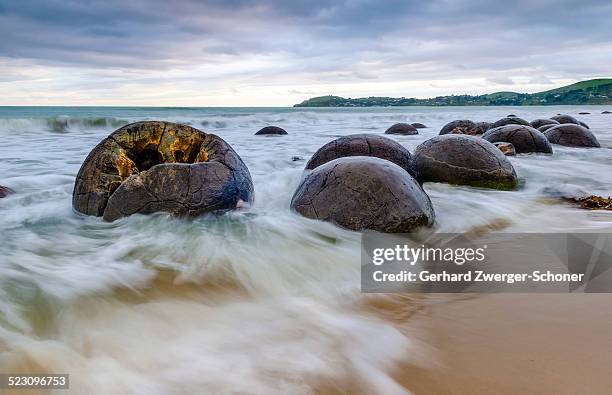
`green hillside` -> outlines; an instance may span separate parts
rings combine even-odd
[[[550,90],[533,94],[510,92],[498,92],[482,95],[459,95],[441,96],[427,99],[379,97],[355,98],[345,98],[331,95],[311,98],[293,106],[295,107],[359,107],[382,106],[467,106],[471,105],[486,106],[511,105],[579,105],[602,104],[612,104],[612,79],[593,79]]]

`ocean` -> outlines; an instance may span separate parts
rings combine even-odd
[[[409,386],[397,381],[396,368],[403,363],[427,363],[436,358],[422,350],[420,337],[408,330],[411,315],[424,301],[420,298],[360,294],[360,234],[298,216],[289,209],[291,197],[300,180],[306,162],[320,146],[340,136],[358,133],[381,134],[395,122],[421,122],[429,127],[412,136],[390,136],[412,151],[419,143],[438,134],[441,127],[452,120],[494,121],[512,113],[529,121],[562,113],[572,115],[588,124],[603,146],[599,150],[553,146],[554,155],[521,155],[509,158],[521,181],[517,191],[499,191],[431,183],[424,184],[437,214],[436,231],[459,233],[482,227],[512,232],[538,232],[605,231],[612,226],[612,211],[584,211],[561,201],[560,195],[611,195],[612,184],[612,115],[600,114],[610,106],[543,106],[537,107],[283,108],[133,108],[111,107],[0,107],[0,183],[18,192],[0,201],[0,371],[70,373],[71,394],[134,393],[138,394],[233,393],[294,394],[356,392],[394,394],[408,393]],[[125,123],[142,120],[164,120],[184,123],[218,135],[230,143],[249,168],[255,187],[255,203],[247,210],[191,220],[173,218],[164,214],[147,216],[135,215],[112,223],[76,214],[70,205],[75,176],[88,152],[102,139]],[[267,125],[282,126],[290,134],[279,137],[253,136],[256,131]]]

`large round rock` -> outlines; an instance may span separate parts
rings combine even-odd
[[[509,117],[503,118],[495,122],[491,125],[491,128],[494,128],[507,125],[521,125],[530,126],[529,122],[521,118],[515,116],[513,117]]]
[[[461,134],[474,135],[481,134],[481,128],[474,122],[470,120],[457,120],[450,122],[443,126],[438,135],[453,134]]]
[[[255,135],[287,135],[288,133],[282,128],[275,126],[266,126],[255,133]]]
[[[579,121],[575,118],[569,115],[560,114],[562,115],[560,115],[555,116],[551,117],[552,120],[556,120],[557,121],[561,124],[579,124]]]
[[[232,209],[244,202],[251,202],[253,198],[253,185],[249,171],[238,155],[226,142],[216,135],[206,133],[185,125],[166,122],[149,121],[130,124],[118,129],[97,145],[87,157],[77,176],[73,196],[73,206],[76,211],[89,215],[102,216],[108,221],[136,213],[146,214],[161,211],[183,216],[195,216],[214,211]]]
[[[559,123],[558,121],[550,119],[546,119],[540,118],[534,120],[530,122],[530,125],[534,128],[538,129],[542,126],[547,125],[558,125]]]
[[[549,154],[553,152],[551,144],[541,132],[529,126],[517,125],[507,125],[491,129],[484,134],[482,138],[492,143],[499,142],[508,142],[513,144],[517,153],[529,153],[533,152],[540,153],[547,153]]]
[[[319,166],[304,178],[292,198],[291,207],[305,217],[331,222],[350,230],[372,230],[389,233],[410,232],[420,227],[433,225],[435,218],[434,210],[428,196],[413,177],[400,167],[389,161],[373,157],[348,157],[337,159]]]
[[[7,187],[5,187],[0,185],[0,198],[3,198],[11,194],[15,192],[11,189]]]
[[[435,136],[416,147],[414,158],[418,171],[422,181],[441,182],[460,185],[466,185],[506,190],[514,189],[519,181],[512,165],[502,152],[494,145],[480,138],[471,136],[453,135]]]
[[[544,134],[551,143],[572,147],[600,147],[600,144],[594,134],[589,130],[582,126],[573,124],[562,124],[553,127],[544,132]]]
[[[410,173],[414,178],[418,177],[411,154],[407,149],[397,142],[389,138],[383,136],[371,134],[356,134],[347,136],[341,137],[326,144],[317,150],[306,165],[306,169],[313,169],[328,162],[342,157],[361,156],[365,156],[376,157],[390,161],[396,164]]]
[[[385,134],[411,135],[415,135],[418,134],[417,128],[414,126],[410,124],[406,123],[397,123],[389,127],[385,132]]]

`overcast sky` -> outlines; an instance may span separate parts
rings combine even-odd
[[[205,0],[201,1],[135,0],[0,0],[0,105],[150,105],[177,106],[288,106],[310,97],[331,94],[349,97],[374,96],[429,97],[448,94],[474,94],[505,90],[532,92],[549,89],[583,79],[612,76],[612,1],[579,1],[379,0],[318,0],[302,1],[280,0]]]

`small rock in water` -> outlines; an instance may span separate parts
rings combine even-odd
[[[389,127],[385,132],[385,134],[409,135],[414,135],[418,134],[417,128],[414,126],[410,124],[404,123],[397,123]]]
[[[565,198],[563,199],[574,203],[579,204],[581,208],[591,210],[603,209],[606,210],[612,210],[612,198],[608,197],[608,198],[592,195],[591,196],[579,198]]]
[[[295,162],[295,161],[299,161],[303,160],[303,158],[299,156],[294,156],[290,159]]]
[[[579,112],[579,115],[588,115],[592,113],[589,112]]]
[[[0,198],[3,198],[11,194],[15,192],[11,189],[7,187],[5,187],[0,185]]]
[[[288,133],[283,129],[279,127],[275,126],[266,126],[254,134],[257,135],[287,135]]]
[[[426,128],[427,128],[427,126],[421,123],[420,123],[416,122],[418,123],[413,123],[410,125],[417,129]]]
[[[604,111],[603,110],[602,114],[612,114],[612,112],[610,111],[606,111],[608,110]]]
[[[505,117],[511,118],[516,117],[517,117],[515,114],[510,114]]]
[[[512,143],[504,142],[495,142],[494,144],[504,155],[509,156],[515,156],[516,152],[513,144]]]

